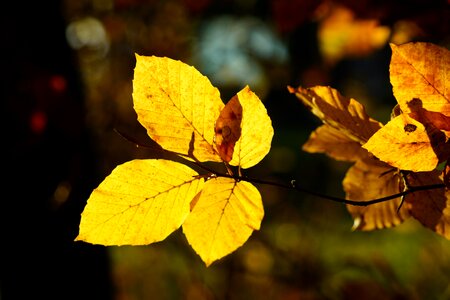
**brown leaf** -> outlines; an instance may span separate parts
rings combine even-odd
[[[395,194],[399,192],[400,180],[400,176],[397,170],[384,163],[372,158],[362,161],[356,162],[348,171],[343,181],[344,189],[346,193],[346,198],[352,200],[371,200]],[[357,206],[347,205],[347,208],[354,220],[354,224],[353,228],[359,230],[372,230],[392,227],[401,224],[409,215],[407,210],[403,205],[398,212],[401,201],[400,197],[388,201],[363,207]]]
[[[215,127],[215,137],[214,141],[222,160],[226,162],[230,162],[232,158],[235,144],[239,139],[241,135],[242,107],[240,103],[237,95],[235,95],[225,106],[222,110],[216,122]]]
[[[420,191],[407,195],[405,201],[412,216],[420,222],[423,226],[427,227],[448,239],[450,239],[450,192],[448,188],[437,189]],[[412,186],[421,186],[426,185],[439,184],[443,182],[440,176],[440,172],[436,170],[431,172],[410,173],[406,176],[408,183]]]

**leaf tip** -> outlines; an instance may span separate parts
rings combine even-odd
[[[297,90],[293,87],[288,85],[287,88],[288,92],[292,94],[294,94],[296,91]]]
[[[358,216],[354,218],[353,226],[352,226],[351,230],[354,231],[359,230],[361,228],[362,224],[362,218],[359,216]]]

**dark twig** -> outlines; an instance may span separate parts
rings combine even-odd
[[[384,197],[374,199],[370,200],[351,200],[324,194],[297,186],[294,180],[289,184],[272,181],[263,180],[244,176],[240,176],[232,175],[221,173],[213,173],[218,177],[223,177],[230,178],[234,179],[238,181],[245,181],[258,184],[262,184],[274,186],[284,188],[291,189],[321,198],[337,202],[355,206],[366,206],[388,201],[399,197],[403,197],[410,194],[420,191],[438,189],[444,188],[446,186],[443,184],[438,184],[418,186],[411,186],[406,190],[402,192]]]

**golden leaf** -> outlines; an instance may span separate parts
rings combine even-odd
[[[214,124],[224,105],[220,98],[219,91],[211,85],[209,80],[194,68],[183,63],[168,58],[148,57],[136,55],[137,59],[133,83],[133,96],[134,106],[139,121],[146,129],[149,136],[165,149],[187,155],[200,161],[223,161],[213,147],[214,131]]]
[[[363,147],[380,159],[390,165],[403,170],[422,171],[429,171],[434,169],[438,165],[440,148],[445,146],[446,141],[445,136],[442,132],[432,127],[427,127],[413,118],[408,114],[404,113],[394,118],[390,121],[381,129],[373,135]]]
[[[420,99],[424,109],[434,112],[439,112],[450,117],[450,82],[448,79],[450,72],[450,51],[446,49],[430,43],[416,42],[418,43],[409,43],[398,46],[391,43],[392,55],[390,65],[390,80],[393,87],[393,92],[403,112],[407,113],[412,111],[409,103],[414,99]]]
[[[270,151],[272,139],[274,133],[270,117],[268,116],[266,108],[256,94],[253,93],[248,86],[244,87],[236,96],[242,109],[241,134],[237,142],[235,143],[233,155],[230,165],[239,166],[244,169],[252,167],[261,161],[267,154]]]
[[[346,193],[346,198],[352,200],[371,200],[395,194],[400,192],[400,176],[397,170],[384,163],[372,158],[356,162],[347,172],[343,182],[343,186]],[[354,224],[353,228],[359,230],[372,230],[392,227],[397,225],[404,221],[409,215],[407,210],[403,205],[398,212],[401,201],[400,197],[388,201],[366,206],[357,206],[347,205],[347,208],[354,220]]]
[[[196,196],[203,186],[203,180],[196,177],[197,173],[189,167],[176,162],[165,160],[134,160],[118,166],[112,172],[92,193],[82,214],[79,236],[75,239],[95,244],[110,245],[144,245],[163,240],[183,223],[189,213],[191,200]]]
[[[332,88],[323,86],[318,86],[306,89],[301,87],[295,89],[288,86],[288,90],[296,95],[306,106],[310,108],[313,114],[320,118],[323,122],[340,131],[350,139],[362,144],[366,142],[382,125],[368,116],[363,105],[352,98],[347,98],[343,96],[336,90]]]
[[[368,156],[368,152],[362,148],[360,143],[349,138],[343,133],[327,124],[324,124],[312,132],[307,142],[302,147],[303,150],[311,153],[324,153],[337,160],[348,161],[356,161],[364,158]]]
[[[320,23],[318,30],[319,47],[322,55],[328,62],[333,63],[345,57],[354,57],[367,55],[385,45],[389,37],[390,31],[389,27],[380,25],[376,19],[358,19],[350,9],[340,5],[333,5],[329,15]]]
[[[244,244],[254,230],[258,230],[264,214],[262,200],[259,192],[253,185],[247,182],[240,181],[238,182],[230,178],[213,178],[205,183],[202,193],[182,227],[185,235],[191,246],[208,266],[215,261],[231,253]]]

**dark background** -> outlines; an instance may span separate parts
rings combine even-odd
[[[44,299],[256,299],[443,299],[450,298],[450,243],[412,221],[393,229],[367,233],[350,231],[352,221],[344,206],[310,196],[259,185],[266,211],[261,229],[239,250],[207,268],[190,248],[181,232],[177,231],[164,242],[146,247],[103,247],[73,241],[77,234],[80,215],[91,192],[116,165],[136,157],[156,157],[160,155],[136,147],[118,135],[115,128],[143,142],[149,142],[132,109],[131,90],[134,54],[168,56],[194,65],[218,87],[225,102],[247,83],[262,98],[274,123],[275,134],[271,152],[258,166],[247,172],[263,179],[296,180],[304,187],[343,197],[341,182],[348,165],[300,151],[301,146],[319,122],[287,91],[286,86],[330,85],[365,104],[370,115],[385,123],[395,102],[392,95],[388,72],[390,53],[388,42],[429,41],[448,48],[450,41],[448,33],[449,4],[445,1],[215,1],[68,0],[11,2],[2,10],[1,27],[2,104],[3,194],[1,201],[2,242],[0,295],[2,300],[39,298]],[[344,36],[355,34],[357,42],[333,57],[321,50],[322,43],[339,43],[339,31],[324,41],[319,37],[328,13],[337,6],[344,7],[358,20],[375,20],[389,31],[389,36],[377,46],[357,47],[376,31],[363,31],[363,35],[348,31]]]

